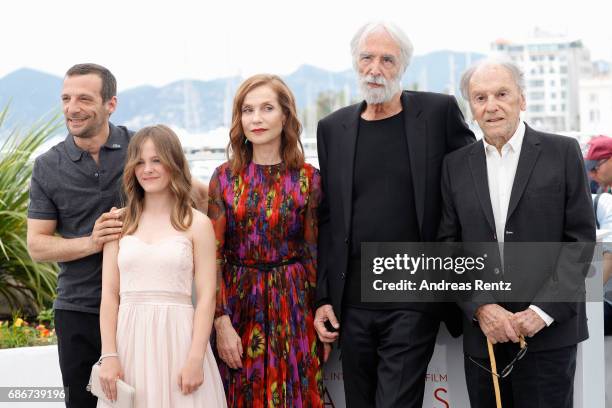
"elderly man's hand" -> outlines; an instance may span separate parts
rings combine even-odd
[[[533,310],[528,308],[520,312],[515,313],[511,320],[515,331],[527,337],[532,337],[545,327],[546,327],[546,322]]]
[[[479,323],[481,329],[485,335],[492,344],[503,343],[510,341],[515,343],[519,341],[519,333],[516,332],[511,321],[513,313],[496,304],[487,304],[479,307],[476,311],[475,316]]]
[[[314,322],[314,326],[320,340],[324,343],[332,343],[337,340],[339,334],[338,330],[340,326],[331,305],[327,304],[321,306],[316,310]],[[325,321],[328,321],[336,331],[329,331],[325,326]],[[327,350],[328,353],[331,350]]]

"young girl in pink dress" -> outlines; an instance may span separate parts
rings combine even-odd
[[[216,274],[215,269],[215,238],[211,222],[206,216],[193,208],[190,197],[191,175],[178,138],[167,126],[158,125],[142,129],[131,139],[123,178],[126,204],[123,216],[122,239],[105,244],[103,256],[102,298],[100,312],[100,324],[102,340],[102,361],[100,376],[103,389],[109,399],[116,400],[116,379],[120,378],[136,389],[135,406],[141,408],[179,408],[226,407],[222,383],[209,341],[215,307]],[[197,294],[196,307],[191,304],[192,285],[194,281]],[[109,407],[100,400],[97,407]]]

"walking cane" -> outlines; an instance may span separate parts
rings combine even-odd
[[[492,377],[493,381],[495,395],[496,401],[496,408],[502,408],[500,390],[499,384],[499,380],[497,372],[496,362],[494,354],[493,347],[492,343],[487,339],[487,343],[489,356],[490,360]],[[523,335],[519,336],[520,344],[521,349],[525,348],[525,340]]]
[[[487,342],[488,350],[490,361],[492,376],[494,388],[496,403],[496,408],[502,408],[501,401],[499,382],[497,371],[496,362],[493,349],[493,346],[487,337]]]

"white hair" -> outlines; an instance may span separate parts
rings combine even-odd
[[[500,66],[508,70],[512,76],[516,84],[519,89],[520,93],[524,95],[525,85],[525,79],[523,71],[517,64],[504,56],[496,55],[494,56],[485,58],[478,61],[473,64],[462,74],[460,82],[460,88],[462,96],[464,99],[469,101],[469,84],[474,73],[480,68],[484,66]]]
[[[399,72],[400,76],[404,73],[410,62],[413,54],[414,49],[410,40],[402,30],[393,23],[381,21],[369,22],[358,29],[351,41],[351,52],[353,61],[353,65],[356,71],[358,70],[358,66],[360,47],[368,36],[374,32],[383,31],[387,32],[391,38],[395,41],[400,49],[400,54],[399,58],[400,68]]]

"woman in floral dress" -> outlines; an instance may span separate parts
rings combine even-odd
[[[232,407],[321,407],[323,390],[321,359],[323,347],[318,342],[313,324],[316,275],[317,209],[320,199],[320,180],[318,170],[305,162],[299,135],[301,130],[292,93],[279,77],[271,75],[256,75],[246,80],[238,90],[234,102],[228,161],[216,169],[210,182],[208,215],[213,222],[217,242],[218,286],[215,320],[218,354],[222,361],[220,367],[226,388],[228,405]]]

